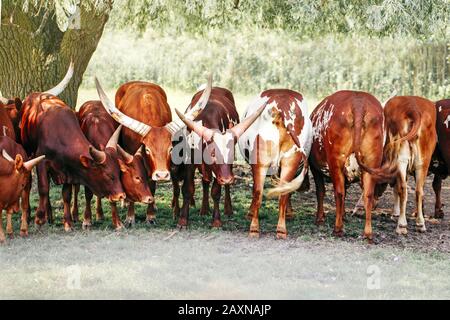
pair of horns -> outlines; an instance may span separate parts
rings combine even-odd
[[[187,127],[201,137],[206,141],[210,141],[214,134],[214,130],[209,128],[205,127],[199,123],[197,123],[192,120],[188,118],[175,108],[175,110],[179,118],[185,123]],[[264,110],[268,102],[266,102],[257,109],[255,113],[252,114],[246,118],[240,123],[228,130],[233,134],[233,136],[237,139],[246,131],[261,114]]]
[[[94,161],[100,164],[103,164],[106,160],[106,154],[104,151],[98,150],[92,146],[89,147],[89,152]],[[111,148],[117,151],[119,146],[118,145],[118,141],[120,136],[121,128],[122,130],[122,125],[120,125],[115,131],[110,138],[105,148]]]
[[[98,79],[95,78],[96,87],[100,99],[107,112],[119,123],[142,136],[146,136],[152,128],[151,126],[130,117],[121,112],[116,106],[108,97],[102,87]],[[197,114],[206,106],[210,96],[212,88],[212,77],[211,74],[208,78],[208,82],[198,102],[186,113],[186,117],[193,120]],[[184,126],[182,122],[177,121],[173,121],[165,125],[165,128],[172,134],[174,134]]]
[[[30,160],[23,163],[23,168],[24,166],[26,170],[31,171],[33,168],[35,166],[42,161],[45,157],[45,155],[41,155],[43,156],[40,156]],[[15,160],[9,155],[5,149],[3,149],[2,152],[2,156],[8,161],[12,163],[15,163]]]

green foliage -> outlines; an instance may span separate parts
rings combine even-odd
[[[235,92],[253,95],[264,89],[278,87],[292,88],[308,96],[320,98],[340,89],[351,89],[368,91],[383,100],[395,89],[401,94],[411,94],[420,95],[433,99],[442,98],[450,95],[449,64],[445,62],[449,52],[445,42],[434,40],[423,42],[410,37],[400,38],[371,38],[366,36],[338,37],[329,36],[310,40],[300,40],[292,36],[290,32],[254,29],[240,32],[211,31],[201,36],[189,34],[161,34],[154,32],[146,32],[141,39],[136,39],[127,33],[105,34],[88,68],[83,81],[83,87],[93,87],[94,74],[99,76],[107,87],[114,88],[127,81],[138,79],[153,81],[163,86],[194,92],[198,84],[204,81],[206,73],[213,72],[215,85],[228,87]]]
[[[114,17],[115,24],[120,26],[131,25],[140,31],[145,31],[147,27],[185,31],[203,32],[215,27],[223,28],[252,26],[267,29],[281,29],[295,32],[298,36],[307,37],[328,34],[360,34],[381,36],[396,34],[407,34],[424,37],[441,37],[449,32],[448,25],[450,14],[450,2],[446,0],[426,0],[420,1],[400,0],[368,0],[358,1],[338,0],[328,1],[306,0],[165,0],[115,0],[116,9]]]

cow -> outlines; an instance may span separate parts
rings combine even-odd
[[[101,101],[108,112],[115,120],[124,126],[121,138],[121,144],[126,152],[133,154],[143,145],[145,161],[149,175],[151,192],[155,196],[156,182],[161,181],[168,181],[172,178],[170,172],[172,167],[171,156],[173,145],[172,140],[184,125],[180,120],[173,122],[171,112],[164,90],[156,84],[140,81],[129,82],[121,86],[117,91],[114,104],[108,99],[97,78],[96,86]],[[211,76],[209,76],[207,85],[202,96],[186,116],[189,120],[205,106],[211,91]],[[153,224],[156,220],[156,207],[154,203],[148,205],[146,223]],[[129,215],[125,224],[132,224],[134,220],[134,215]],[[174,182],[174,193],[177,192]]]
[[[43,155],[31,160],[27,161],[27,156],[23,147],[8,137],[0,136],[0,148],[1,152],[0,161],[0,243],[5,242],[5,237],[3,229],[2,214],[4,208],[7,213],[7,227],[6,232],[11,238],[13,234],[12,221],[12,213],[18,211],[19,203],[19,199],[28,185],[31,178],[31,169],[43,160],[45,156]],[[28,232],[27,209],[22,207],[22,214],[20,232],[20,236],[27,236]],[[24,200],[22,196],[22,205]]]
[[[436,128],[438,140],[433,157],[433,163],[430,169],[434,174],[433,187],[436,197],[434,218],[443,218],[444,214],[442,207],[441,194],[442,180],[446,178],[450,173],[450,99],[446,99],[435,102],[437,115],[436,120]]]
[[[48,221],[53,222],[49,194],[49,176],[57,184],[63,184],[62,190],[64,206],[64,215],[63,222],[65,231],[72,231],[73,223],[70,210],[70,204],[72,193],[72,184],[82,184],[86,186],[96,195],[102,197],[108,197],[110,201],[119,201],[124,200],[126,196],[120,181],[120,171],[117,160],[117,151],[113,148],[107,148],[103,151],[96,149],[85,137],[79,125],[75,112],[56,96],[46,93],[32,93],[25,100],[22,107],[21,128],[21,138],[26,151],[37,156],[44,154],[48,157],[37,166],[38,186],[40,199],[35,218],[35,223],[40,226]],[[118,141],[110,141],[108,145],[115,146]]]
[[[272,89],[261,92],[249,105],[243,116],[242,121],[256,113],[262,106],[267,105],[266,109],[254,123],[238,140],[241,154],[251,166],[253,178],[253,195],[248,217],[251,218],[249,237],[259,237],[259,211],[261,204],[265,179],[265,175],[272,175],[280,173],[280,185],[270,190],[267,196],[279,195],[279,218],[277,228],[277,238],[285,239],[287,235],[285,219],[289,203],[290,193],[300,187],[307,173],[308,167],[308,158],[312,141],[312,127],[306,103],[301,94],[295,91],[287,89]],[[299,175],[295,175],[303,162],[303,167]]]
[[[394,216],[399,216],[396,231],[397,235],[407,235],[406,203],[407,201],[407,178],[408,174],[413,174],[415,178],[416,208],[416,231],[425,233],[426,229],[423,211],[423,188],[436,144],[437,140],[436,125],[436,108],[434,103],[425,98],[414,96],[397,96],[389,100],[384,109],[387,134],[384,152],[385,163],[395,165],[399,168],[394,183]]]
[[[114,119],[110,116],[102,105],[100,101],[88,101],[82,105],[77,114],[81,129],[90,143],[99,150],[104,151],[108,148],[114,148],[118,153],[117,160],[120,168],[121,174],[120,178],[126,194],[126,201],[131,202],[153,203],[154,199],[150,191],[142,154],[142,148],[139,148],[135,155],[130,155],[118,145],[108,145],[108,140],[113,134],[117,136],[114,141],[118,140],[121,128]],[[91,225],[91,202],[93,195],[92,191],[85,187],[86,205],[84,215],[83,228],[89,228]],[[113,225],[117,231],[124,227],[118,215],[116,203],[111,202],[112,216]],[[101,202],[101,198],[97,196],[97,201],[96,214],[97,220],[103,220],[103,212]],[[72,216],[77,215],[78,210],[76,202],[79,186],[75,186],[75,195],[74,206],[72,212]],[[129,211],[132,206],[130,203]]]
[[[0,96],[0,113],[0,135],[8,135],[16,141],[20,143],[20,127],[19,129],[20,118],[19,116],[22,104],[22,102],[18,97],[13,100],[9,100],[4,98]],[[6,115],[10,120],[5,120]]]
[[[360,181],[363,190],[364,206],[366,215],[364,231],[364,236],[370,243],[373,239],[371,216],[375,185],[380,182],[391,181],[396,173],[396,167],[388,165],[382,166],[385,133],[383,109],[380,103],[375,97],[368,93],[357,91],[343,90],[334,93],[321,101],[311,114],[311,118],[313,129],[313,140],[309,160],[316,187],[317,207],[316,224],[323,224],[325,220],[325,214],[323,204],[325,192],[325,180],[330,178],[333,184],[336,207],[336,217],[334,231],[335,236],[342,236],[344,232],[343,218],[345,213],[344,203],[347,187],[350,183]]]
[[[265,105],[259,107],[256,112],[240,123],[238,113],[235,106],[233,95],[228,89],[213,86],[208,100],[200,113],[196,115],[194,119],[190,119],[176,109],[175,110],[178,116],[186,125],[190,135],[196,134],[199,139],[196,143],[194,136],[186,137],[185,141],[192,140],[188,147],[193,147],[185,164],[183,188],[183,203],[178,221],[178,228],[184,228],[188,225],[189,207],[194,191],[194,176],[197,168],[202,173],[203,195],[201,213],[206,214],[209,210],[209,185],[214,179],[211,194],[214,204],[212,226],[217,228],[222,226],[220,217],[219,204],[221,193],[221,187],[225,186],[225,198],[224,209],[226,215],[232,215],[232,210],[230,192],[230,185],[235,181],[232,169],[236,142],[264,110]],[[196,105],[204,95],[204,90],[198,92],[193,96],[190,106]],[[191,110],[189,106],[185,113],[190,113]]]

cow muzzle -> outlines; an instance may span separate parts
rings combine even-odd
[[[147,196],[149,197],[145,197],[141,199],[141,202],[145,204],[150,204],[154,203],[154,198],[151,196]]]
[[[155,171],[152,175],[152,180],[157,181],[170,181],[170,173],[169,171],[165,171],[157,170],[159,171]]]
[[[122,201],[126,199],[126,194],[124,193],[120,193],[113,195],[109,196],[109,200],[113,202],[118,202]]]

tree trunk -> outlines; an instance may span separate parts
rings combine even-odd
[[[0,90],[5,98],[19,97],[23,100],[29,93],[45,91],[55,86],[64,76],[72,59],[74,63],[74,75],[68,86],[60,96],[70,107],[75,108],[77,99],[77,92],[90,59],[98,44],[112,7],[112,2],[101,11],[92,8],[80,7],[80,29],[72,29],[62,32],[58,27],[54,10],[46,13],[44,9],[32,13],[31,7],[28,12],[24,12],[11,0],[5,0],[3,4],[0,22]]]

